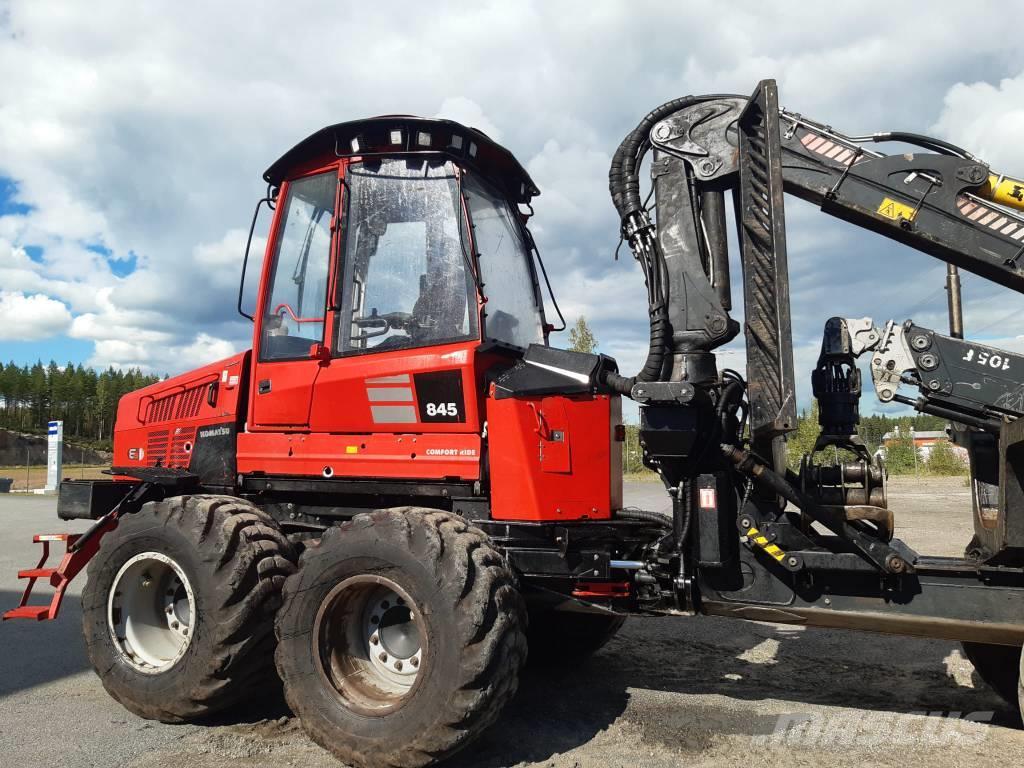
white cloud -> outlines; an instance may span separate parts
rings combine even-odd
[[[238,275],[253,204],[264,192],[261,172],[298,140],[327,124],[371,115],[408,112],[453,118],[477,127],[511,148],[542,188],[532,224],[568,320],[586,313],[604,350],[619,356],[623,372],[632,373],[647,349],[643,282],[626,248],[618,264],[612,260],[619,227],[607,193],[607,164],[619,141],[653,106],[689,92],[750,92],[760,77],[778,77],[783,104],[852,133],[892,129],[934,131],[966,146],[1008,172],[1024,171],[1024,145],[1019,144],[1024,96],[1015,27],[1005,23],[1006,5],[982,0],[971,5],[972,24],[987,31],[984,46],[964,46],[960,7],[952,2],[921,4],[911,36],[900,26],[850,25],[848,15],[740,0],[723,13],[715,4],[693,3],[670,14],[654,0],[617,4],[527,2],[465,6],[441,4],[424,17],[411,2],[366,14],[334,2],[299,1],[252,10],[246,3],[179,4],[177,14],[126,0],[97,3],[13,1],[0,21],[0,88],[0,177],[11,178],[29,212],[0,216],[0,290],[65,307],[64,327],[76,338],[95,342],[93,364],[137,365],[173,373],[247,345],[252,327],[234,314]],[[831,313],[887,319],[913,309],[916,319],[942,324],[942,292],[940,264],[827,218],[806,204],[787,200],[794,327],[801,363],[813,362],[823,322]],[[990,287],[967,282],[968,328],[995,321]],[[137,271],[118,278],[97,244],[119,259],[137,255]],[[265,216],[249,274],[250,288],[264,247]],[[734,260],[734,315],[742,315],[739,266]],[[41,261],[27,258],[30,244],[42,247]],[[803,365],[796,374],[804,392],[809,372]],[[730,354],[721,362],[736,368],[742,355]]]
[[[434,117],[451,120],[481,131],[493,140],[500,142],[502,138],[502,131],[487,118],[479,104],[471,99],[462,96],[445,98]]]
[[[0,340],[29,341],[44,339],[66,331],[72,317],[64,304],[41,294],[26,294],[4,290],[0,292]]]
[[[945,97],[942,110],[933,128],[936,133],[962,145],[977,156],[992,164],[993,170],[1024,175],[1024,145],[1019,141],[1024,129],[1024,78],[1024,72],[1015,77],[1001,79],[996,85],[988,82],[959,83],[950,88]]]

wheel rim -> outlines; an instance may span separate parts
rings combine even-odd
[[[143,673],[156,674],[169,670],[185,655],[193,636],[193,619],[196,615],[195,599],[191,584],[180,566],[168,556],[155,552],[143,552],[129,559],[117,573],[108,596],[108,627],[115,646],[124,661]]]
[[[366,715],[384,715],[402,706],[411,695],[421,676],[426,634],[420,613],[411,597],[394,581],[380,576],[360,575],[344,580],[331,591],[322,603],[316,619],[313,636],[317,645],[317,660],[322,677],[348,708]]]

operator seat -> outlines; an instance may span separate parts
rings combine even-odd
[[[452,340],[464,335],[467,300],[467,288],[461,253],[462,244],[458,239],[447,237],[443,241],[439,257],[433,261],[428,272],[420,275],[420,294],[413,308],[412,315],[424,327],[415,332],[418,340]]]

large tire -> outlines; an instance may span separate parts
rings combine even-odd
[[[285,579],[295,571],[293,548],[270,517],[245,501],[225,496],[183,496],[145,504],[137,513],[123,516],[116,529],[104,536],[88,570],[88,581],[82,596],[84,634],[89,659],[107,692],[130,711],[144,718],[174,723],[192,720],[227,708],[247,697],[264,693],[278,683],[273,663],[274,636],[273,623]],[[154,634],[146,619],[162,611],[168,615],[168,624]]]
[[[545,608],[530,609],[528,637],[530,661],[539,665],[562,664],[581,662],[605,646],[623,626],[626,620],[626,616],[560,611]]]
[[[494,721],[515,692],[528,649],[525,638],[526,612],[511,570],[484,533],[453,514],[418,508],[394,508],[367,513],[326,532],[319,543],[303,552],[298,572],[286,581],[284,605],[276,620],[279,640],[276,658],[288,702],[311,738],[346,763],[364,768],[420,767],[441,760],[467,745]],[[388,640],[385,633],[397,630],[405,644]]]
[[[968,642],[963,642],[962,645],[965,655],[975,668],[982,680],[986,683],[1011,705],[1024,707],[1024,694],[1021,690],[1021,651],[1020,647]]]

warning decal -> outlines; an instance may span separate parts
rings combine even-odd
[[[883,199],[876,212],[884,217],[894,221],[905,220],[912,220],[914,215],[914,208],[910,206],[887,197]]]

